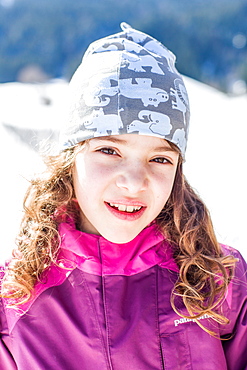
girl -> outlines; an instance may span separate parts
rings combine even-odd
[[[18,249],[13,252],[13,258],[2,271],[1,316],[0,326],[1,338],[1,369],[69,369],[147,370],[158,369],[230,369],[238,370],[247,368],[246,351],[246,264],[236,250],[218,244],[206,207],[185,180],[182,169],[188,133],[189,113],[188,96],[182,79],[175,67],[175,56],[155,39],[124,24],[121,33],[94,42],[87,51],[70,84],[71,107],[68,124],[61,136],[61,153],[47,159],[47,173],[32,181],[25,200],[25,211],[18,238]]]

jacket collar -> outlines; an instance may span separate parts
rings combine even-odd
[[[151,224],[143,230],[138,236],[128,243],[120,244],[113,243],[98,235],[88,234],[77,230],[72,222],[60,223],[59,230],[61,241],[61,251],[60,258],[68,259],[74,263],[76,267],[88,273],[99,275],[124,275],[128,276],[136,274],[146,270],[156,265],[170,269],[177,272],[178,268],[172,257],[172,252],[170,246],[159,231],[155,223]]]
[[[156,265],[177,272],[179,271],[178,267],[172,257],[171,247],[158,230],[154,222],[146,228],[134,239],[131,242],[123,244],[115,244],[108,241],[100,236],[84,233],[76,229],[74,223],[70,220],[59,225],[59,232],[61,240],[61,244],[56,263],[50,266],[48,270],[35,285],[31,299],[27,302],[22,304],[14,309],[8,307],[9,300],[5,298],[4,302],[9,329],[11,331],[20,317],[26,313],[41,293],[51,287],[61,285],[76,267],[85,272],[100,276],[119,275],[131,276],[146,270]]]

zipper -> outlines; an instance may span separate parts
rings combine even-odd
[[[107,365],[109,370],[113,370],[113,368],[111,360],[109,342],[109,334],[107,314],[106,295],[105,281],[105,277],[103,275],[103,262],[101,250],[100,246],[100,242],[98,239],[98,253],[102,268],[101,270],[101,274],[102,294],[102,304],[104,312],[105,328],[105,338],[103,342],[105,343],[105,350],[107,362]]]

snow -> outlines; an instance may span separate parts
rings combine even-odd
[[[190,98],[192,114],[189,139],[184,170],[188,180],[204,200],[210,211],[219,241],[237,248],[247,258],[245,235],[247,201],[246,150],[247,127],[246,106],[247,96],[230,97],[210,87],[188,78],[184,78]],[[64,123],[66,115],[67,82],[60,80],[41,85],[13,83],[0,85],[0,98],[1,102],[0,123],[1,144],[0,149],[2,177],[1,186],[1,241],[0,262],[9,257],[15,245],[14,241],[22,214],[22,202],[29,180],[34,172],[39,172],[42,168],[42,162],[37,153],[24,143],[25,129],[32,130],[36,133],[51,129],[57,130]],[[16,133],[12,130],[16,127]]]
[[[245,231],[246,223],[247,197],[246,193],[247,185],[246,160],[247,116],[246,106],[247,100],[247,95],[236,97],[230,97],[212,88],[186,78],[190,98],[192,115],[185,167],[185,174],[190,183],[200,194],[210,211],[219,241],[237,248],[247,258],[247,253]]]

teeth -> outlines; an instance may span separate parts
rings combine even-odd
[[[108,203],[110,204],[110,206],[117,208],[119,211],[132,213],[133,212],[140,210],[143,207],[139,206],[128,206],[121,204]]]

